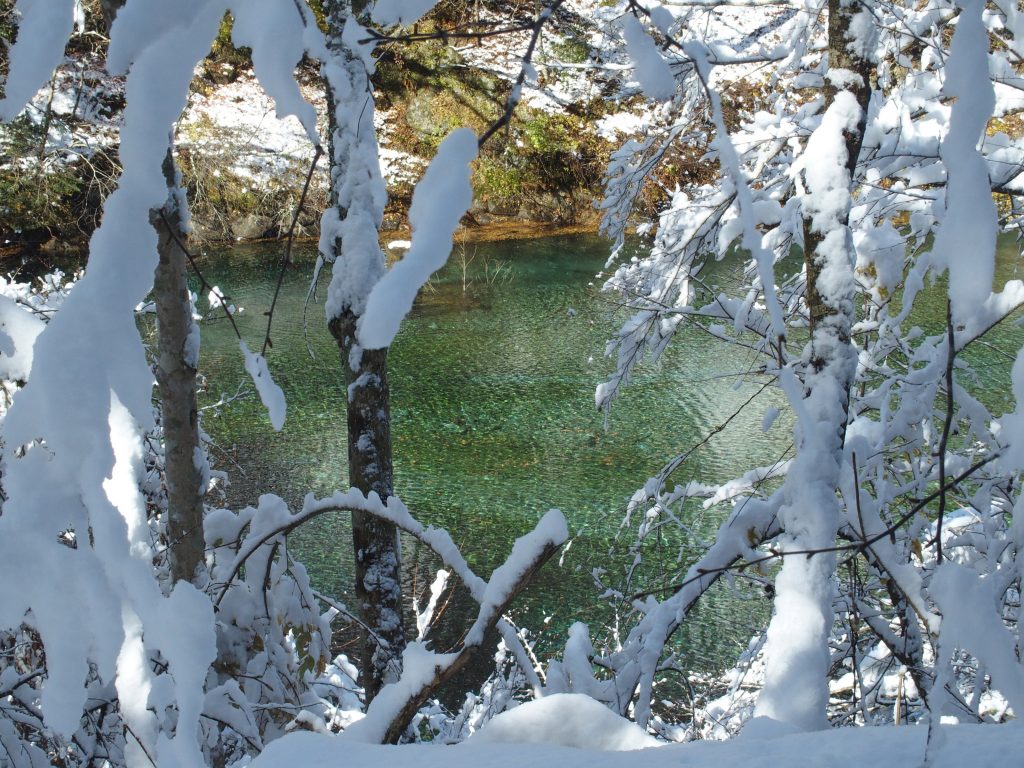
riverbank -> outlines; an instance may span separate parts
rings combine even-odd
[[[598,65],[604,56],[597,22],[607,11],[589,0],[566,2],[556,23],[548,27],[511,123],[487,140],[473,169],[474,202],[466,218],[465,242],[596,230],[599,215],[595,205],[610,155],[627,138],[643,133],[650,119],[644,102],[627,89],[615,103],[601,95],[624,86]],[[124,104],[124,79],[105,73],[105,39],[98,34],[70,51],[51,83],[41,90],[18,123],[0,127],[0,259],[17,251],[49,252],[84,248],[119,174],[118,135]],[[191,210],[194,240],[199,245],[272,239],[287,233],[315,150],[295,117],[277,115],[276,106],[254,79],[247,51],[232,46],[230,24],[226,22],[209,58],[197,69],[190,100],[177,128],[174,148]],[[389,190],[383,225],[401,237],[413,191],[443,137],[456,126],[468,126],[481,135],[500,117],[530,36],[520,34],[461,46],[432,41],[397,47],[380,46],[376,52],[376,116],[381,172]],[[304,238],[316,238],[320,214],[329,200],[326,161],[318,162],[296,231]],[[302,94],[318,113],[321,137],[326,135],[326,103],[316,67],[304,62],[299,80]]]
[[[596,216],[585,223],[568,225],[545,222],[512,221],[465,225],[456,230],[454,242],[458,246],[473,244],[528,240],[578,235],[598,235],[599,223]],[[0,241],[0,272],[18,271],[30,261],[37,261],[40,268],[57,267],[65,270],[69,267],[84,267],[87,257],[88,240],[84,236],[65,241],[54,238],[44,241]],[[248,240],[203,240],[190,243],[195,251],[228,247],[242,242],[257,245],[287,242],[283,236]],[[381,246],[410,241],[411,232],[407,227],[380,232]],[[318,238],[314,236],[302,236],[295,239],[294,246],[307,248],[316,245]],[[402,249],[395,247],[387,249],[397,253]]]

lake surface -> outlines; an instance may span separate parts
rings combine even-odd
[[[539,635],[542,648],[557,649],[574,619],[586,620],[597,637],[615,623],[614,610],[600,600],[591,573],[604,568],[604,582],[617,587],[632,561],[633,527],[621,527],[628,498],[670,458],[702,439],[761,387],[754,377],[735,387],[732,375],[750,369],[753,359],[697,330],[684,330],[659,363],[643,367],[613,408],[607,424],[594,406],[593,390],[612,367],[603,356],[605,342],[617,327],[614,298],[597,292],[608,244],[593,235],[457,246],[447,267],[433,278],[405,322],[390,354],[396,492],[421,522],[447,528],[473,568],[484,577],[504,559],[515,537],[527,531],[549,507],[564,511],[573,539],[513,608],[516,619]],[[254,503],[260,493],[274,492],[296,506],[308,491],[322,496],[346,485],[345,397],[336,348],[324,325],[322,304],[304,306],[315,253],[300,247],[296,264],[287,274],[274,321],[269,367],[289,399],[285,430],[275,434],[255,397],[204,413],[204,426],[215,442],[213,459],[232,478],[225,502],[234,507]],[[769,389],[673,476],[673,482],[722,481],[749,468],[779,461],[791,446],[791,424],[783,418],[766,434],[760,428],[765,409],[780,405],[780,395]],[[702,604],[678,636],[684,666],[709,672],[731,661],[768,614],[769,603],[759,590],[734,594],[723,586]],[[227,248],[203,260],[205,276],[244,309],[237,321],[251,349],[260,348],[282,245],[268,244]],[[345,600],[352,571],[348,522],[341,515],[319,518],[291,536],[292,552],[307,565],[318,589]],[[227,322],[220,319],[203,323],[202,373],[209,383],[205,406],[246,383],[237,343]],[[687,541],[667,530],[651,566],[687,562],[715,532],[724,512],[691,508]],[[980,350],[981,383],[993,400],[1010,402],[1004,383],[1022,332],[1011,326],[991,349]],[[428,553],[406,541],[407,592],[425,592],[438,565]],[[722,263],[704,278],[724,286],[737,279],[738,263]],[[1015,276],[1016,252],[1005,242],[999,269],[1000,280]],[[940,325],[945,313],[940,301],[919,320]],[[462,606],[449,609],[450,624],[465,626]]]

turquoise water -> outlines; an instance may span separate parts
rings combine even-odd
[[[670,458],[702,439],[761,387],[753,376],[736,386],[732,374],[748,370],[755,360],[697,330],[685,330],[658,364],[644,366],[614,406],[607,424],[594,406],[593,389],[612,368],[602,352],[620,317],[612,297],[597,292],[608,244],[591,235],[473,245],[455,251],[449,263],[423,291],[393,347],[390,358],[396,492],[422,522],[447,528],[471,565],[484,577],[501,562],[515,537],[527,531],[546,509],[557,507],[565,513],[573,539],[560,558],[549,563],[513,610],[518,620],[541,635],[543,647],[553,648],[564,642],[565,630],[574,619],[587,620],[598,637],[614,623],[614,611],[599,599],[591,572],[604,568],[604,582],[617,587],[632,561],[632,530],[621,528],[627,499]],[[324,326],[322,304],[304,306],[315,253],[305,248],[287,276],[274,320],[269,366],[289,399],[285,430],[275,433],[254,397],[205,413],[203,425],[215,441],[214,460],[232,477],[226,500],[232,506],[254,503],[260,493],[274,492],[296,505],[308,491],[321,496],[345,485],[345,401],[336,349]],[[765,435],[760,426],[766,408],[780,404],[778,394],[769,389],[673,475],[673,482],[718,481],[779,460],[791,446],[791,428],[783,418]],[[722,586],[683,628],[678,640],[689,668],[710,670],[735,657],[770,608],[760,590],[732,594]],[[277,244],[229,248],[204,261],[205,276],[244,308],[237,322],[251,349],[261,346],[280,250]],[[315,521],[292,536],[291,549],[309,568],[318,588],[344,600],[352,569],[347,521],[340,515]],[[237,342],[223,319],[204,323],[201,368],[209,383],[205,405],[245,383]],[[681,570],[717,527],[723,511],[688,508],[689,537],[667,529],[646,576],[662,566]],[[993,350],[981,350],[982,383],[997,400],[1006,400],[1005,381],[1021,331],[1011,328]],[[406,541],[407,592],[424,592],[438,566],[430,555]],[[723,263],[704,278],[724,286],[737,279],[738,264]],[[456,600],[449,610],[449,625],[460,626],[469,607]],[[1005,280],[1016,267],[1015,253],[1003,252],[999,276]],[[440,632],[438,645],[458,636]]]

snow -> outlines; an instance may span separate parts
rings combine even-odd
[[[482,744],[507,744],[526,743],[555,745],[602,751],[627,751],[662,746],[665,742],[659,742],[634,723],[616,714],[589,696],[578,694],[561,693],[548,696],[522,704],[493,718],[465,743],[470,749]]]
[[[377,0],[374,4],[371,11],[371,18],[378,24],[385,26],[391,26],[396,25],[407,26],[415,23],[427,13],[436,5],[438,0]]]
[[[374,65],[371,55],[372,43],[360,43],[367,35],[352,15],[346,19],[340,40],[332,41],[329,57],[324,61],[322,70],[334,103],[331,169],[334,201],[322,214],[317,273],[322,263],[333,263],[325,308],[328,323],[348,312],[358,316],[363,314],[368,296],[385,271],[385,259],[380,247],[378,234],[387,197],[374,123],[374,103],[370,80]],[[354,343],[349,353],[350,365],[356,370],[362,349]]]
[[[46,650],[48,676],[43,688],[43,713],[55,732],[71,735],[78,728],[87,692],[82,683],[91,663],[102,678],[112,682],[130,644],[136,616],[141,621],[148,651],[172,650],[174,628],[197,617],[162,614],[166,602],[153,575],[150,559],[137,557],[138,516],[144,507],[137,481],[143,431],[152,425],[152,377],[135,324],[134,310],[151,286],[156,262],[156,235],[149,223],[149,211],[166,201],[167,191],[161,168],[171,126],[183,109],[194,65],[208,50],[224,9],[207,3],[140,49],[129,79],[121,149],[123,169],[117,190],[107,199],[102,226],[92,237],[88,272],[35,342],[29,383],[16,397],[3,425],[6,503],[0,521],[0,626],[18,626],[30,608]],[[168,696],[148,697],[144,686],[128,684],[129,678],[118,684],[120,708],[145,737],[145,722],[133,723],[129,713],[174,706],[176,693],[187,707],[190,691],[161,688]],[[185,683],[196,678],[193,659],[182,657],[173,673]],[[70,528],[91,544],[69,549],[56,536]],[[193,737],[190,759],[199,748]],[[186,711],[185,731],[193,724]]]
[[[405,183],[414,183],[421,175],[428,162],[424,159],[409,153],[385,147],[380,147],[379,154],[381,173],[386,182],[390,185]]]
[[[304,21],[296,3],[289,0],[248,0],[231,6],[234,17],[232,39],[236,46],[247,46],[251,48],[254,71],[263,88],[276,102],[278,119],[292,114],[301,122],[311,143],[318,146],[320,142],[315,108],[303,98],[293,72],[306,50],[304,37],[306,33]]]
[[[421,612],[419,608],[417,595],[413,594],[413,609],[416,617],[417,633],[417,640],[424,640],[429,632],[432,619],[435,613],[438,601],[446,588],[450,573],[442,569],[437,571],[436,577],[430,586],[428,603]]]
[[[409,212],[409,219],[412,232],[411,244],[401,261],[394,265],[374,286],[366,302],[366,308],[358,324],[357,337],[361,347],[373,349],[389,346],[397,333],[402,320],[412,307],[416,294],[432,273],[444,265],[451,251],[454,234],[461,219],[472,203],[471,162],[477,157],[477,138],[471,129],[462,128],[454,131],[445,138],[414,192]]]
[[[522,581],[523,574],[536,562],[538,554],[547,547],[560,545],[568,539],[568,532],[565,518],[559,510],[553,508],[545,514],[534,529],[514,542],[512,550],[505,562],[494,570],[481,596],[473,595],[480,601],[480,613],[477,620],[466,633],[465,644],[479,644],[483,642],[483,634],[486,627],[485,619],[507,601],[514,587]]]
[[[991,606],[998,604],[999,597],[995,592],[997,585],[994,575],[980,576],[973,570],[949,560],[943,562],[933,577],[929,589],[942,615],[939,638],[941,654],[951,655],[966,650],[985,660],[986,670],[991,675],[994,688],[1004,695],[1016,712],[1024,712],[1024,671],[1017,657],[1014,635],[1006,628]]]
[[[63,57],[65,44],[74,24],[74,0],[18,0],[15,11],[21,15],[18,39],[8,53],[10,64],[6,85],[5,97],[0,102],[0,121],[10,121],[18,114],[50,77]]]
[[[542,768],[621,768],[625,761],[633,768],[719,768],[723,766],[778,766],[782,768],[860,768],[900,768],[922,764],[927,734],[925,727],[845,728],[814,734],[788,734],[772,738],[741,737],[730,741],[672,744],[628,753],[532,743],[533,718],[524,718],[522,730],[510,722],[505,733],[509,739],[496,744],[472,738],[465,744],[454,748],[421,746],[392,747],[363,744],[344,737],[298,731],[274,742],[251,764],[255,768],[333,768],[341,762],[353,766],[387,765],[391,768],[517,768],[525,764]],[[1005,768],[1010,755],[1019,754],[1024,747],[1024,729],[1015,726],[955,725],[941,727],[945,742],[928,768]],[[603,742],[605,719],[598,719],[589,730],[584,723],[577,735],[596,745]]]
[[[43,321],[29,312],[10,297],[0,294],[0,378],[15,381],[27,379],[32,363],[32,349],[37,337],[44,327]]]
[[[130,763],[145,765],[150,748],[162,765],[198,765],[197,729],[215,648],[210,600],[187,583],[166,594],[153,577],[151,531],[139,485],[153,389],[132,316],[151,282],[155,252],[148,211],[167,196],[159,166],[193,72],[229,4],[226,0],[132,0],[118,19],[110,66],[129,72],[122,150],[125,171],[92,244],[89,274],[46,330],[11,298],[0,297],[0,375],[28,379],[3,427],[6,499],[0,521],[0,627],[17,626],[30,610],[48,656],[41,703],[49,727],[69,736],[80,722],[88,669],[117,687],[119,711],[139,743],[128,743]],[[650,711],[666,643],[715,573],[740,557],[756,559],[755,540],[784,532],[783,549],[834,542],[838,501],[861,497],[833,445],[845,383],[785,362],[783,314],[795,293],[777,295],[771,252],[802,208],[820,235],[821,295],[834,306],[851,302],[850,182],[843,168],[843,131],[857,125],[857,104],[842,92],[820,120],[815,102],[804,102],[791,122],[764,112],[727,135],[721,101],[712,90],[718,158],[728,173],[718,191],[739,214],[703,231],[676,210],[683,229],[728,242],[740,235],[756,261],[759,278],[740,299],[722,298],[711,332],[727,339],[751,329],[776,334],[780,378],[798,422],[797,456],[785,465],[756,469],[718,485],[687,484],[679,493],[734,504],[733,513],[675,594],[634,604],[641,617],[615,651],[599,659],[586,625],[573,625],[563,658],[549,665],[546,687],[506,625],[500,628],[539,698],[500,716],[458,750],[398,749],[358,744],[379,739],[392,713],[454,659],[417,641],[407,648],[405,672],[342,737],[298,732],[271,745],[255,765],[414,763],[475,767],[536,761],[589,767],[612,759],[597,751],[652,746],[646,725],[667,733]],[[902,153],[941,158],[892,171],[876,164],[851,199],[870,210],[880,190],[921,194],[925,203],[908,216],[914,238],[938,231],[933,262],[948,269],[959,350],[1024,298],[1024,284],[1014,281],[992,294],[993,221],[989,174],[1016,157],[1011,138],[999,133],[985,159],[977,152],[989,116],[1011,108],[1008,85],[1017,74],[985,49],[995,13],[970,0],[960,15],[948,65],[939,78],[942,48],[925,46],[916,92],[885,102],[872,129],[871,157]],[[371,46],[354,44],[365,32],[353,21],[344,32],[353,60],[324,66],[339,95],[341,209],[324,215],[325,257],[343,239],[338,259],[329,305],[364,310],[358,340],[369,347],[389,345],[422,284],[449,256],[453,231],[470,202],[469,165],[476,155],[476,136],[464,129],[449,136],[415,192],[411,216],[413,236],[405,258],[386,274],[377,238],[384,198],[382,175],[408,182],[419,170],[411,157],[376,152],[372,110],[367,88]],[[755,721],[730,745],[670,745],[628,757],[652,765],[919,765],[924,755],[925,728],[859,729],[799,736],[794,729],[823,725],[828,693],[846,693],[854,674],[826,682],[835,558],[789,557],[776,583],[778,599],[767,651],[767,685]],[[945,661],[958,648],[977,655],[998,691],[979,694],[1024,709],[1024,681],[1012,637],[995,611],[1020,565],[993,551],[936,566],[924,601],[925,571],[899,551],[909,540],[877,540],[872,554],[903,592]],[[280,498],[268,495],[234,519],[250,533],[248,556],[270,537],[332,506],[362,509],[387,517],[432,546],[481,606],[464,642],[483,643],[483,632],[539,553],[568,535],[562,515],[552,510],[486,581],[473,572],[446,532],[420,526],[400,501],[349,491],[319,501],[310,498],[294,516]],[[293,67],[305,50],[321,50],[323,43],[291,0],[252,0],[237,7],[236,39],[253,44],[257,73],[281,116],[252,127],[300,148],[317,141],[315,115],[293,78]],[[0,112],[10,116],[45,78],[80,4],[20,0],[25,43],[12,49],[9,95]],[[1020,726],[941,728],[926,762],[931,766],[1002,765],[1024,745]],[[908,388],[875,395],[877,408],[905,407],[933,426],[936,386],[908,389],[940,369],[946,347],[911,332],[898,338],[908,343]],[[623,30],[637,80],[649,97],[668,101],[683,85],[640,22],[627,14]],[[903,274],[904,242],[888,220],[861,226],[862,264],[877,267],[876,299],[893,290]],[[1011,472],[1024,466],[1018,435],[1024,419],[1023,355],[1012,373],[1017,411],[991,423],[991,434],[1010,444],[1000,459]],[[864,457],[888,449],[904,424],[873,422],[874,412],[855,414],[847,439]],[[277,430],[284,423],[286,403],[263,358],[241,344],[246,366]],[[986,432],[987,412],[957,384],[953,391],[965,429],[955,437],[994,451],[1004,448]],[[721,77],[710,66],[745,50],[734,34],[711,46],[689,45],[705,88]],[[800,160],[786,168],[798,194],[762,185],[764,164],[807,143]],[[374,12],[385,23],[409,23],[427,10],[431,0],[381,0]],[[669,106],[652,105],[628,128],[621,112],[606,119],[605,130],[661,130]],[[625,330],[654,327],[653,357],[666,345],[680,319],[640,313]],[[858,509],[861,534],[884,533],[882,492]],[[932,271],[926,254],[911,266],[902,298],[909,300]],[[785,472],[784,488],[766,499],[739,498]],[[653,7],[652,22],[660,31],[684,27],[668,8]],[[971,503],[987,511],[995,491],[1020,487],[1014,482],[975,490]],[[693,292],[685,274],[662,305],[689,304]],[[579,2],[594,18],[612,19],[624,8]],[[326,731],[323,718],[307,710],[291,725]],[[935,480],[929,452],[921,450],[920,489]],[[231,680],[209,697],[225,705],[241,687]],[[740,37],[761,28],[754,12],[734,24]],[[1020,13],[1010,6],[1004,13],[1019,48]],[[998,100],[988,78],[990,66],[1007,78]],[[763,142],[772,152],[752,158],[745,142]],[[642,497],[661,495],[665,479],[654,478]],[[967,536],[951,515],[942,534]],[[1011,537],[1023,541],[1020,499]],[[423,617],[431,612],[444,585],[439,577]],[[852,83],[852,73],[832,70],[831,83]],[[56,539],[69,529],[77,537],[75,550]],[[825,350],[847,365],[851,356],[838,347]],[[1020,184],[1020,174],[1002,169],[1005,184]],[[211,528],[229,528],[224,517],[211,513]],[[779,412],[772,407],[760,423],[766,431]],[[242,577],[256,585],[261,570],[253,566]],[[344,661],[330,675],[349,683]],[[598,390],[599,405],[615,392],[607,384]],[[677,192],[671,205],[685,208],[688,194]],[[876,486],[903,482],[892,462],[892,477]],[[793,49],[813,43],[796,35]],[[557,87],[544,97],[557,106]],[[635,726],[611,710],[635,716]]]
[[[992,289],[996,234],[996,211],[990,188],[987,164],[978,151],[978,142],[982,138],[995,105],[994,91],[988,76],[988,37],[981,19],[984,3],[979,0],[965,2],[955,31],[948,63],[944,95],[957,98],[951,112],[949,132],[942,141],[940,153],[948,172],[946,215],[937,233],[934,251],[937,261],[949,269],[949,290],[954,320],[961,323],[968,319],[975,308],[986,300]]]
[[[650,37],[635,16],[627,13],[623,26],[623,32],[629,56],[635,67],[634,74],[646,95],[652,99],[663,101],[670,99],[675,94],[676,84],[670,68]]]
[[[610,141],[620,139],[622,135],[630,135],[642,133],[647,127],[650,120],[649,116],[629,111],[623,111],[606,115],[597,120],[594,127],[598,135]]]
[[[369,706],[365,717],[352,724],[344,733],[344,740],[378,744],[384,740],[387,727],[409,699],[433,680],[439,669],[452,663],[456,655],[435,653],[429,650],[425,642],[415,640],[407,645],[402,656],[402,674],[399,680],[384,686]]]
[[[267,408],[268,416],[275,431],[279,431],[283,428],[286,412],[286,403],[283,391],[272,379],[265,359],[261,355],[251,352],[244,341],[239,340],[239,344],[245,360],[245,369],[252,379],[256,388],[262,403]]]
[[[226,144],[234,155],[225,159],[234,173],[258,182],[300,168],[305,171],[313,155],[313,149],[305,129],[297,117],[291,114],[277,116],[275,102],[253,77],[243,76],[236,81],[219,87],[210,94],[194,94],[179,129],[178,146],[194,147],[206,153],[216,155],[221,153]]]
[[[769,407],[764,413],[761,424],[761,430],[766,433],[770,430],[780,413],[780,409],[773,407]]]

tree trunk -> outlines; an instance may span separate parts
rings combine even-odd
[[[158,234],[158,264],[155,274],[153,291],[159,332],[157,378],[161,401],[161,419],[164,437],[165,479],[168,501],[167,520],[168,558],[173,582],[193,580],[204,558],[203,501],[207,483],[205,458],[200,448],[196,391],[196,371],[199,347],[199,334],[193,323],[187,277],[186,255],[181,245],[185,238],[179,190],[179,180],[172,149],[168,149],[162,168],[168,191],[167,201],[161,209],[151,211],[150,220]],[[108,32],[125,0],[101,0],[100,4]]]
[[[395,526],[369,513],[352,512],[352,537],[355,560],[355,594],[360,620],[374,632],[363,631],[361,641],[361,667],[367,704],[373,699],[385,682],[398,677],[405,638],[402,605],[399,532]],[[389,390],[387,376],[387,349],[363,350],[357,347],[354,336],[357,318],[352,312],[347,312],[328,324],[339,346],[348,394],[347,412],[349,484],[366,494],[374,492],[383,500],[393,495],[392,447],[390,428]],[[347,363],[356,355],[360,361],[355,367]]]
[[[827,82],[821,122],[808,141],[803,202],[806,287],[805,299],[810,318],[811,339],[806,354],[802,393],[790,383],[786,392],[799,415],[796,456],[783,489],[786,498],[779,514],[784,531],[780,549],[790,552],[776,580],[775,610],[767,635],[765,685],[754,712],[805,730],[827,726],[829,639],[832,628],[836,537],[842,517],[837,492],[841,475],[849,400],[856,372],[857,353],[850,339],[854,320],[855,255],[848,223],[854,174],[863,137],[870,91],[868,64],[850,47],[854,40],[852,20],[862,5],[829,0],[829,42]],[[846,157],[831,168],[831,157],[840,157],[845,149]]]
[[[871,92],[869,63],[850,50],[851,26],[855,12],[862,7],[858,4],[845,5],[841,0],[828,0],[829,16],[828,28],[829,46],[828,55],[829,71],[846,70],[853,73],[859,78],[859,82],[846,81],[842,89],[852,93],[861,110],[860,117],[855,130],[844,132],[847,153],[846,170],[853,179],[862,144]],[[823,261],[819,253],[824,234],[811,226],[811,219],[804,217],[804,259],[806,275],[805,301],[808,308],[812,345],[816,332],[824,322],[840,313],[840,307],[823,299],[818,287]],[[832,79],[826,79],[824,112],[833,104],[840,89]],[[837,331],[843,344],[849,344],[849,329],[844,322],[840,322]],[[815,370],[820,371],[824,363],[820,350],[813,352],[811,363]],[[845,433],[845,419],[839,428]],[[848,224],[848,213],[842,223]]]
[[[385,269],[384,257],[378,243],[385,191],[379,174],[378,151],[373,123],[373,99],[369,74],[360,55],[345,43],[342,33],[351,11],[347,0],[326,0],[328,46],[334,58],[324,68],[330,138],[332,209],[324,214],[322,244],[328,247],[320,256],[334,265],[328,296],[328,325],[339,347],[347,393],[349,485],[367,493],[374,491],[384,500],[393,494],[387,350],[363,350],[355,340],[356,325],[370,291]],[[363,625],[360,666],[368,705],[386,682],[399,677],[405,640],[402,604],[399,533],[394,525],[357,511],[352,517],[357,609]]]
[[[167,532],[170,569],[173,581],[192,581],[204,559],[203,502],[206,486],[205,461],[200,447],[196,390],[196,374],[200,337],[193,321],[187,278],[186,255],[181,245],[185,236],[182,230],[182,218],[177,195],[177,173],[170,149],[162,165],[168,184],[168,201],[161,210],[152,212],[151,220],[158,233],[159,260],[154,279],[154,296],[159,334],[157,380],[160,392],[167,496]]]

